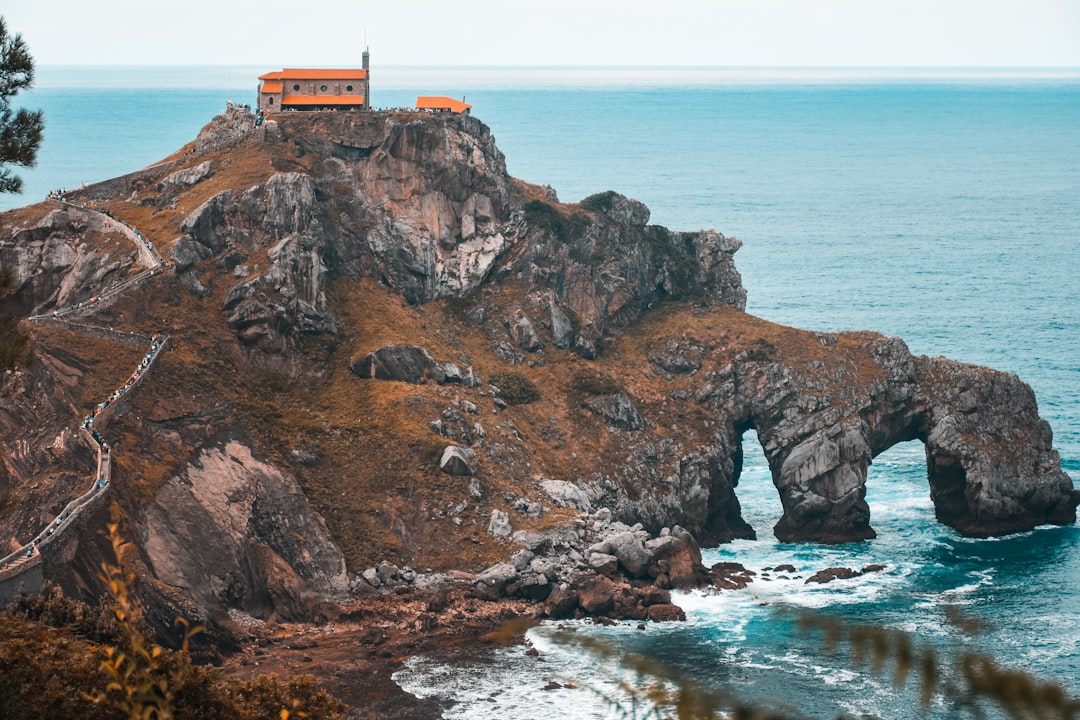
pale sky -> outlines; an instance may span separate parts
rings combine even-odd
[[[760,66],[847,66],[1080,67],[1080,0],[546,0],[537,3],[512,0],[244,0],[6,0],[1,9],[10,31],[21,33],[39,65],[178,65],[357,66],[366,35],[374,68],[379,65]]]

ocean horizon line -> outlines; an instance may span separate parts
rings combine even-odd
[[[817,84],[919,82],[1080,82],[1080,67],[988,66],[673,66],[659,65],[619,66],[558,65],[538,66],[506,65],[375,65],[372,69],[373,78],[379,78],[372,88],[437,90],[522,88],[529,89],[552,86],[571,87],[632,87],[653,86]],[[273,66],[262,64],[227,65],[215,64],[171,65],[158,64],[96,65],[39,65],[35,86],[39,89],[124,87],[141,88],[169,88],[236,89],[255,88],[258,75],[278,67],[299,67],[298,63],[284,62]]]

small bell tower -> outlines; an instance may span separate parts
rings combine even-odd
[[[370,107],[370,55],[368,47],[366,45],[362,55],[362,68],[365,72],[364,85],[364,109],[369,111]]]

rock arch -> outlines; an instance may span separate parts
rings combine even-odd
[[[873,458],[899,443],[917,439],[925,444],[929,488],[938,521],[967,536],[986,537],[1028,530],[1042,524],[1073,524],[1080,495],[1060,466],[1049,425],[1039,417],[1033,391],[1015,375],[935,357],[912,356],[901,339],[867,335],[857,350],[801,365],[776,361],[745,351],[734,362],[712,373],[709,399],[727,431],[722,443],[730,458],[731,475],[713,482],[710,512],[702,524],[707,538],[739,537],[741,518],[735,491],[741,471],[743,434],[749,428],[756,429],[783,507],[783,516],[773,530],[780,541],[852,542],[875,537],[866,500],[867,470]]]

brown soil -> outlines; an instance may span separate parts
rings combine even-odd
[[[490,602],[467,597],[464,590],[456,590],[445,596],[420,599],[380,596],[362,600],[337,621],[326,626],[262,623],[243,624],[239,629],[245,649],[227,659],[223,669],[229,676],[250,677],[270,672],[282,675],[310,674],[349,707],[349,718],[377,718],[381,720],[435,720],[441,717],[442,701],[432,698],[421,700],[401,689],[391,677],[410,656],[450,654],[480,648],[521,643],[523,631],[533,624],[533,607],[527,603],[507,600]]]

